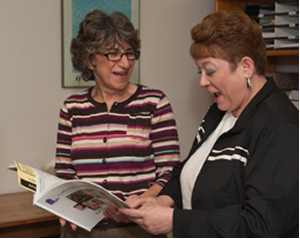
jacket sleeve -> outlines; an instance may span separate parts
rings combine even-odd
[[[198,147],[197,138],[197,137],[193,140],[193,144],[189,153],[189,154],[186,159],[179,164],[175,165],[172,171],[170,180],[169,180],[165,186],[158,195],[165,195],[170,196],[173,200],[175,204],[176,207],[181,208],[182,208],[182,197],[181,190],[180,177],[181,171],[184,165],[188,159]]]
[[[252,140],[249,147],[250,156],[244,173],[245,199],[242,203],[225,207],[214,211],[204,211],[175,209],[173,216],[173,233],[174,237],[268,237],[298,237],[299,211],[299,128],[288,123],[283,123],[280,125],[273,125],[260,131]]]
[[[172,198],[176,206],[180,208],[182,207],[182,200],[180,184],[180,173],[183,166],[183,161],[182,163],[175,165],[172,171],[172,175],[170,179],[165,186],[160,192],[158,196],[162,195],[166,195]]]

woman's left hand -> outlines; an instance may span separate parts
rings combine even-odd
[[[128,223],[132,221],[126,216],[122,213],[116,208],[112,206],[108,206],[106,209],[106,212],[105,210],[104,215],[112,219],[117,222]]]
[[[106,209],[106,212],[105,210],[104,215],[112,219],[117,222],[127,223],[132,222],[129,218],[122,213],[116,208],[112,206],[108,206]],[[132,203],[140,197],[137,195],[131,195],[126,199],[125,203],[130,204]]]

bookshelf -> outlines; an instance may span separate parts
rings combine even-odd
[[[238,10],[245,11],[246,7],[252,6],[254,7],[258,5],[273,5],[274,9],[270,11],[270,17],[275,21],[275,25],[278,24],[278,25],[289,24],[291,28],[281,27],[271,27],[271,32],[268,33],[272,33],[277,37],[270,38],[271,42],[274,46],[272,50],[267,48],[268,64],[266,72],[272,73],[277,72],[278,61],[280,61],[280,58],[292,58],[298,62],[297,64],[299,65],[299,46],[297,48],[294,44],[294,49],[284,49],[284,47],[280,47],[281,45],[285,45],[294,43],[299,45],[298,35],[299,35],[299,3],[295,1],[289,0],[273,1],[275,0],[215,0],[215,11],[230,10]],[[284,39],[285,34],[289,36],[290,39]],[[282,12],[290,12],[292,13],[283,15]],[[296,4],[288,4],[293,1]],[[268,15],[268,11],[264,15]],[[268,19],[268,16],[264,18]],[[266,43],[267,46],[267,40]]]

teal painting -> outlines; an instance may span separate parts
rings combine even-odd
[[[108,14],[110,14],[115,11],[119,11],[124,13],[131,21],[131,0],[72,0],[72,34],[73,38],[77,36],[78,31],[80,22],[84,19],[85,15],[95,9],[100,9],[107,13]]]

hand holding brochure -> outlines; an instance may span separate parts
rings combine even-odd
[[[101,186],[91,182],[82,180],[64,180],[47,173],[17,162],[14,162],[16,166],[10,166],[9,169],[17,171],[18,175],[18,181],[20,186],[35,193],[33,204],[38,206],[56,215],[89,231],[99,222],[104,218],[103,212],[104,212],[107,206],[113,206],[117,208],[122,207],[130,207],[123,202],[123,201]]]

